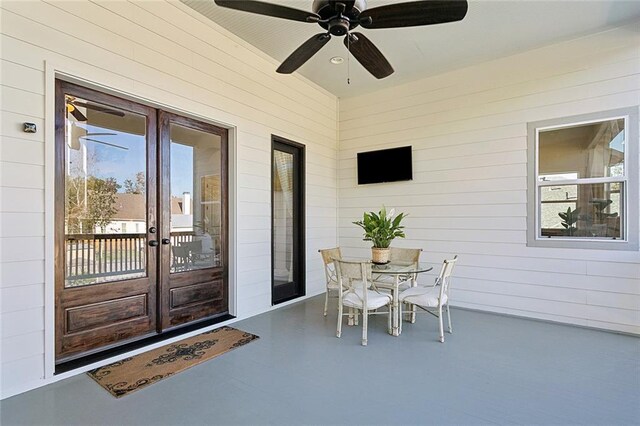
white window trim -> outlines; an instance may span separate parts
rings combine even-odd
[[[528,137],[528,171],[527,246],[536,247],[595,249],[637,251],[639,247],[640,229],[639,206],[640,202],[639,183],[640,178],[639,165],[639,107],[632,107],[528,123],[527,127]],[[625,118],[625,155],[624,174],[623,178],[615,177],[572,179],[544,182],[538,182],[538,136],[540,131],[573,127],[595,122]],[[622,199],[623,211],[621,227],[622,239],[580,238],[570,238],[566,237],[558,238],[542,237],[539,233],[541,204],[539,188],[546,186],[598,183],[607,183],[624,181]]]

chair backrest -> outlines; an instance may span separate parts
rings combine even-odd
[[[340,249],[341,248],[337,247],[335,248],[327,249],[323,249],[319,250],[320,255],[321,254],[323,261],[325,265],[333,264],[333,260],[336,259],[340,259],[342,258]]]
[[[327,284],[332,281],[337,283],[338,279],[334,262],[334,259],[342,259],[340,248],[336,246],[336,248],[327,249],[323,249],[319,250],[320,255],[321,254],[324,265],[325,272],[325,276]]]
[[[189,264],[190,260],[189,249],[187,246],[181,245],[171,245],[172,258],[173,268],[185,267]]]
[[[344,292],[351,293],[355,292],[356,289],[365,289],[369,287],[370,282],[372,279],[372,265],[371,261],[348,261],[335,259],[335,263],[336,267],[339,285],[338,286],[341,299]],[[363,292],[365,306],[366,305],[367,291]]]
[[[444,260],[440,273],[436,280],[436,284],[440,285],[439,300],[440,304],[443,299],[443,295],[445,294],[449,297],[449,291],[452,272],[458,257],[456,254],[453,259]]]
[[[177,245],[179,246],[173,245],[171,246],[171,250],[174,256],[174,257],[181,258],[188,258],[190,249],[187,245],[183,244],[184,245]]]
[[[419,260],[422,249],[404,248],[390,247],[390,261],[392,262],[396,261],[409,263],[412,264],[418,264]]]
[[[202,240],[193,240],[193,241],[185,243],[183,243],[183,246],[186,246],[191,252],[200,253],[202,252],[203,247]]]

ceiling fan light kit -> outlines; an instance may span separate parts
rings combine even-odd
[[[277,73],[288,74],[294,72],[328,43],[332,36],[344,36],[344,45],[357,61],[376,78],[381,79],[391,75],[395,70],[380,51],[364,34],[352,31],[359,26],[368,29],[394,28],[429,25],[460,21],[465,17],[468,7],[467,0],[424,0],[392,4],[366,9],[366,0],[314,0],[310,12],[266,2],[247,0],[215,0],[215,4],[222,7],[284,19],[309,23],[316,23],[326,31],[311,37],[293,52],[277,69]]]

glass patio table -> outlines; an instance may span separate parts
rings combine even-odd
[[[415,286],[418,274],[431,271],[434,268],[424,263],[412,263],[396,261],[384,264],[372,264],[373,285],[378,288],[383,288],[391,290],[392,300],[392,336],[399,336],[401,330],[400,325],[401,318],[399,318],[399,287],[402,282],[411,281],[411,286]],[[380,280],[384,275],[393,279],[391,280]]]

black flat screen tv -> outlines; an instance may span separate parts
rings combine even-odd
[[[412,147],[410,146],[381,150],[357,153],[357,164],[358,184],[366,184],[401,181],[412,180]]]

